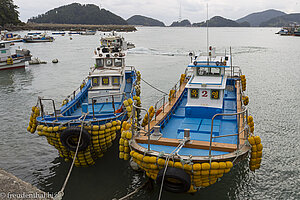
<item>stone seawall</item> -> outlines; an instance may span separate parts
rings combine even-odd
[[[42,191],[30,184],[5,171],[2,169],[0,169],[0,200],[13,199],[36,200],[53,199],[54,195],[54,194],[49,193],[45,192]]]

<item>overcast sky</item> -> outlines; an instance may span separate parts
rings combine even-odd
[[[170,25],[173,21],[177,21],[179,18],[179,6],[181,1],[181,13],[182,19],[189,19],[192,23],[204,21],[206,18],[206,5],[208,2],[209,8],[209,18],[218,15],[226,18],[235,20],[254,12],[263,11],[269,9],[276,9],[288,13],[300,13],[300,0],[76,0],[78,1],[70,0],[14,0],[14,3],[19,7],[20,17],[22,21],[27,22],[27,19],[44,13],[54,8],[76,2],[83,4],[95,4],[116,14],[126,19],[134,15],[138,14],[154,18],[164,22],[166,25]]]

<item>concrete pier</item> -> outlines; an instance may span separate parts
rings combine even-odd
[[[2,169],[0,169],[0,200],[16,199],[21,200],[19,199],[33,200],[52,199],[54,198],[52,198],[54,194],[45,192],[42,191],[30,184],[25,182],[22,180],[11,174],[7,172]]]

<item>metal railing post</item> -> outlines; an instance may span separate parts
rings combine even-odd
[[[92,105],[93,115],[93,119],[95,119],[94,106],[94,102],[95,104],[93,97],[92,100]]]
[[[237,113],[221,113],[215,114],[212,118],[211,129],[210,140],[209,153],[209,157],[211,157],[212,139],[216,137],[218,137],[216,136],[214,137],[212,136],[213,132],[213,119],[214,121],[215,117],[220,116],[230,116],[237,115],[239,118],[240,114],[242,114],[246,112],[247,114],[247,108],[244,108],[246,109],[242,111]],[[239,136],[239,132],[238,130],[238,134],[231,134],[222,136],[217,136],[219,137],[225,137],[232,136],[236,135]],[[237,149],[239,149],[239,139],[238,137],[237,144]],[[239,126],[239,123],[238,124]]]
[[[138,109],[143,110],[147,113],[148,119],[148,129],[146,134],[148,135],[148,151],[152,150],[150,148],[150,120],[148,110],[144,108],[140,107],[134,105],[134,103],[132,104],[134,108]]]
[[[41,108],[41,116],[43,120],[44,118],[44,107],[42,103],[42,99],[39,97],[38,96]]]

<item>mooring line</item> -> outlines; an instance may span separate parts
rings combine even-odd
[[[63,185],[61,189],[55,196],[53,199],[56,200],[61,200],[64,194],[64,190],[66,186],[70,176],[75,162],[76,156],[77,156],[80,143],[83,129],[83,123],[85,119],[88,114],[87,112],[85,115],[84,113],[84,118],[81,122],[81,129],[79,137],[78,142],[75,153],[73,159],[72,163],[66,178]]]
[[[168,95],[169,94],[165,92],[152,85],[146,81],[142,78],[140,79],[142,80],[148,85],[154,89],[160,92],[166,94],[164,95]]]

